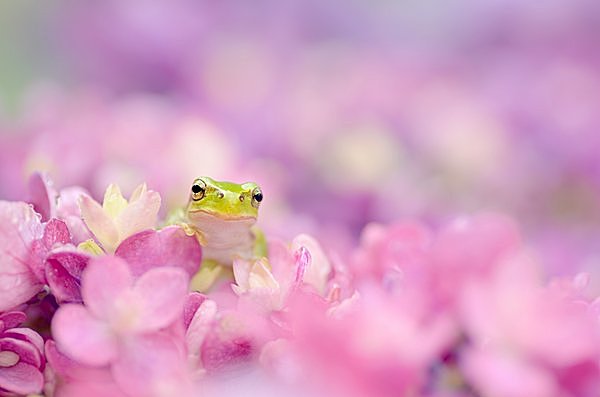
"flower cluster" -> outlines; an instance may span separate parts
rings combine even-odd
[[[389,396],[406,395],[441,396],[596,396],[600,391],[600,305],[585,291],[590,278],[583,273],[571,279],[545,281],[534,252],[523,243],[517,225],[509,218],[494,214],[481,214],[450,222],[437,230],[416,222],[369,225],[363,232],[358,247],[344,252],[325,250],[317,240],[303,233],[288,243],[268,237],[268,257],[233,261],[231,278],[221,277],[206,294],[192,291],[190,281],[201,267],[202,247],[179,226],[156,227],[161,197],[141,184],[127,201],[116,186],[109,186],[101,205],[79,187],[55,191],[46,177],[36,173],[31,177],[29,201],[0,203],[0,395],[95,396],[164,396],[227,395],[251,386],[265,395],[297,392],[301,395]]]

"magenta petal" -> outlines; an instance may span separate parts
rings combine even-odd
[[[27,319],[26,315],[22,312],[18,311],[14,311],[10,312],[4,313],[0,315],[0,321],[5,326],[0,328],[0,332],[5,329],[8,329],[16,327],[23,323]]]
[[[47,175],[37,172],[32,174],[28,182],[29,196],[28,202],[32,204],[36,212],[37,212],[41,215],[42,221],[46,221],[52,217],[55,210],[55,204],[57,196],[57,192],[52,188],[52,184]]]
[[[50,291],[59,304],[68,303],[81,303],[82,299],[80,289],[80,282],[66,271],[57,261],[49,260],[46,264],[45,272],[48,285],[49,285]]]
[[[158,231],[152,230],[146,230],[135,234],[126,239],[120,244],[114,254],[127,260],[133,273],[136,277],[155,267],[166,266],[171,266],[183,268],[191,277],[195,274],[199,268],[202,256],[201,248],[196,238],[192,236],[187,236],[181,227],[171,226]]]
[[[35,393],[40,393],[44,384],[44,379],[42,373],[34,366],[20,362],[11,367],[0,368],[0,388],[21,395],[25,395]]]
[[[52,293],[56,299],[58,303],[70,302],[74,302],[78,303],[82,301],[80,286],[81,275],[86,266],[90,258],[80,252],[66,251],[52,253],[46,261],[45,270],[45,277]]]
[[[71,358],[85,365],[96,366],[102,366],[111,362],[117,355],[117,349],[116,342],[113,335],[107,325],[93,318],[85,307],[81,305],[68,304],[59,308],[54,317],[52,323],[52,332],[55,340],[61,351]]]
[[[40,353],[43,357],[44,347],[44,342],[42,337],[35,331],[29,328],[11,328],[6,334],[19,339],[24,340],[32,344]]]
[[[32,344],[27,341],[15,338],[9,337],[2,337],[0,340],[0,351],[10,351],[16,353],[19,357],[19,361],[32,365],[38,368],[41,367],[42,363],[41,352]]]
[[[132,283],[132,277],[130,271],[126,262],[119,258],[111,256],[103,256],[101,257],[93,258],[82,275],[82,294],[83,300],[88,308],[97,318],[106,319],[114,312],[116,302],[130,287]]]
[[[137,281],[133,289],[134,293],[143,303],[140,321],[140,331],[153,331],[167,326],[182,315],[182,309],[186,298],[189,280],[187,273],[177,268],[164,267],[153,269],[142,275]]]

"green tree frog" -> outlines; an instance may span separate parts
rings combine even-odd
[[[192,281],[192,288],[199,290],[205,290],[211,286],[216,279],[225,273],[231,273],[231,266],[235,258],[250,259],[266,256],[266,244],[263,234],[253,226],[257,219],[259,206],[263,199],[262,191],[256,183],[250,182],[239,184],[229,182],[217,181],[208,177],[200,177],[194,180],[190,190],[190,197],[186,208],[181,210],[172,217],[169,223],[178,223],[183,227],[188,235],[195,235],[203,248],[203,260],[201,269]]]

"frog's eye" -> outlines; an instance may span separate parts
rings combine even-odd
[[[258,208],[260,203],[263,199],[263,195],[261,190],[259,189],[261,188],[255,188],[252,193],[252,203],[253,207]]]
[[[206,185],[202,180],[198,180],[192,185],[191,189],[192,193],[192,199],[196,201],[201,199],[205,196]]]

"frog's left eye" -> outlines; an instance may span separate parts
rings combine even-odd
[[[259,189],[261,188],[255,188],[252,193],[252,205],[257,209],[260,203],[263,199],[263,195],[261,190]]]
[[[201,199],[204,197],[206,189],[206,184],[201,180],[196,180],[192,186],[191,190],[192,192],[192,199],[196,201]]]

